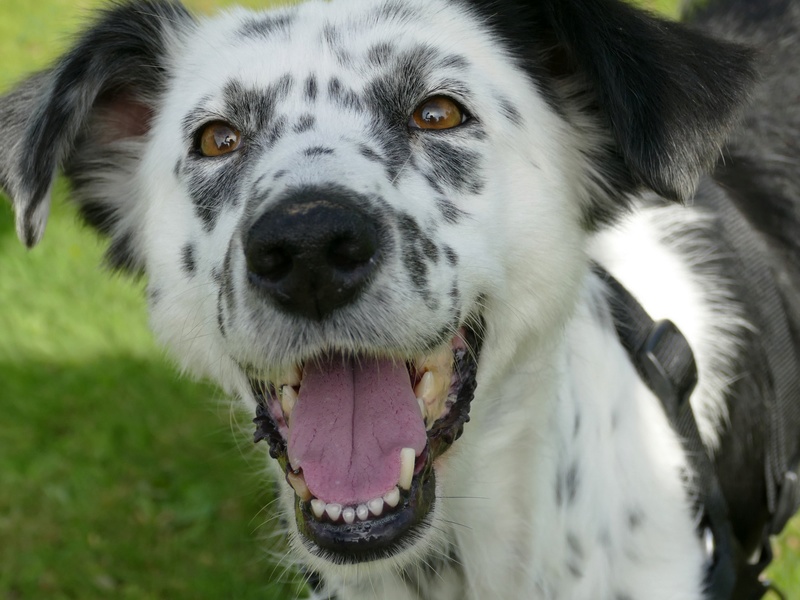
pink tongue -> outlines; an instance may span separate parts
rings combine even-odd
[[[413,448],[418,456],[423,451],[427,440],[425,426],[411,385],[407,368],[388,359],[352,358],[337,354],[307,363],[298,400],[292,413],[289,430],[288,453],[291,466],[296,469],[301,468],[311,493],[324,502],[356,505],[384,495],[397,484],[400,474],[400,451],[406,447]]]

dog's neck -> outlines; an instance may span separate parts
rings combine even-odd
[[[573,315],[555,344],[530,348],[526,357],[509,368],[503,379],[480,388],[474,403],[473,420],[451,467],[462,486],[454,490],[445,483],[444,515],[453,522],[452,533],[459,541],[473,536],[481,542],[457,544],[474,554],[460,554],[468,590],[476,590],[474,597],[516,597],[519,589],[541,589],[546,599],[549,590],[559,590],[564,598],[603,598],[610,583],[620,588],[619,597],[652,597],[650,586],[665,590],[697,589],[702,578],[702,560],[687,506],[690,500],[685,487],[686,464],[678,440],[663,418],[653,416],[663,408],[638,377],[616,335],[597,279],[587,274],[584,291]],[[493,544],[515,545],[515,553],[504,552]],[[652,578],[642,576],[652,564]],[[507,564],[508,556],[514,556],[518,564]],[[698,553],[687,553],[684,549],[695,547]],[[522,403],[526,410],[511,410]],[[638,573],[636,581],[627,574]]]

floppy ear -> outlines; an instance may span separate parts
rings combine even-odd
[[[96,156],[101,156],[103,146],[124,139],[142,137],[148,130],[154,109],[165,82],[165,72],[172,45],[178,43],[192,19],[180,3],[164,0],[141,0],[117,5],[101,14],[100,19],[52,69],[33,76],[0,99],[0,128],[11,143],[0,148],[0,184],[11,197],[15,211],[17,235],[29,248],[40,242],[49,212],[50,192],[56,172],[61,167],[69,168],[76,147]],[[113,229],[115,216],[105,209],[96,209],[94,215],[100,228]],[[73,172],[70,176],[80,178],[81,172]]]
[[[670,199],[684,201],[692,196],[699,174],[712,166],[754,83],[754,53],[748,49],[703,35],[680,24],[662,20],[618,0],[472,0],[518,55],[540,85],[549,86],[557,109],[559,103],[570,101],[560,91],[561,83],[569,79],[569,94],[574,96],[576,86],[582,87],[591,98],[582,110],[594,112],[610,135],[633,185],[643,185]]]

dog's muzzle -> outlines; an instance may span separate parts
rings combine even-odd
[[[251,377],[251,388],[258,403],[255,440],[268,440],[272,457],[278,460],[295,495],[295,516],[301,538],[310,552],[338,563],[359,562],[383,558],[413,544],[427,525],[436,500],[434,463],[462,433],[475,388],[479,344],[477,321],[454,327],[450,339],[420,355],[403,357],[396,351],[354,351],[335,347],[306,357],[274,378]],[[324,323],[332,313],[358,301],[380,267],[392,244],[381,219],[372,214],[365,199],[346,190],[308,187],[285,194],[256,219],[244,238],[249,283],[280,311],[311,324]]]

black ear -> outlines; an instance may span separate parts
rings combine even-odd
[[[660,19],[618,0],[472,0],[474,4],[520,57],[540,85],[550,89],[556,104],[566,99],[559,92],[559,82],[569,78],[572,92],[576,83],[590,94],[589,110],[593,110],[611,135],[621,159],[634,184],[644,185],[669,199],[685,200],[692,196],[699,175],[713,164],[755,81],[753,52],[743,47],[703,35],[683,25]]]
[[[57,170],[68,163],[77,144],[98,145],[125,138],[140,136],[147,132],[155,103],[164,87],[167,64],[172,46],[178,43],[192,20],[185,8],[177,2],[157,0],[141,0],[117,5],[101,14],[100,19],[52,69],[34,76],[0,99],[0,129],[12,143],[0,150],[0,184],[11,197],[15,210],[18,236],[29,248],[39,242],[43,234],[49,210],[50,190]]]

